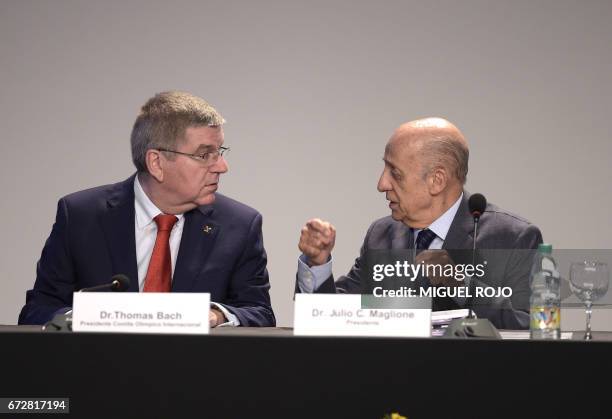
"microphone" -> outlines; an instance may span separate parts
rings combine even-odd
[[[443,337],[458,338],[485,338],[502,339],[498,331],[488,319],[478,319],[474,317],[472,306],[473,306],[473,296],[471,296],[471,281],[468,288],[470,296],[466,303],[469,313],[467,318],[453,320],[448,326]],[[469,211],[473,218],[474,222],[473,247],[472,250],[472,266],[475,266],[476,245],[478,228],[480,218],[485,211],[487,203],[486,199],[481,193],[477,193],[470,196],[468,203]]]
[[[487,202],[486,198],[480,193],[476,193],[471,195],[468,201],[469,212],[470,212],[474,219],[476,224],[479,220],[480,216],[484,213],[486,208]]]
[[[471,195],[468,201],[468,205],[469,211],[473,218],[474,222],[473,240],[472,257],[472,266],[475,266],[476,244],[477,238],[478,224],[481,216],[485,211],[487,203],[486,198],[481,193],[476,193]],[[468,318],[473,318],[472,303],[473,297],[469,297],[468,306],[469,313]]]
[[[43,331],[52,332],[72,332],[72,309],[71,309],[64,313],[55,315],[53,319],[44,324],[42,328]],[[81,289],[77,292],[90,292],[106,290],[108,289],[112,291],[124,291],[128,289],[130,285],[130,280],[125,274],[117,274],[112,276],[110,283]]]
[[[126,275],[122,274],[117,274],[113,276],[110,283],[100,285],[86,288],[82,288],[79,292],[92,292],[106,290],[108,289],[112,291],[119,292],[124,291],[128,289],[130,285],[130,280]]]

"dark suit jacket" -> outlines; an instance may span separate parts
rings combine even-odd
[[[477,236],[477,260],[487,260],[486,275],[480,279],[473,279],[469,286],[473,289],[478,286],[511,287],[513,291],[511,298],[478,298],[473,301],[474,310],[478,317],[487,318],[498,328],[509,329],[524,329],[529,327],[529,276],[535,248],[542,242],[542,235],[536,226],[521,218],[503,210],[492,204],[488,204],[485,212],[480,218]],[[321,293],[361,293],[364,273],[364,254],[369,250],[400,249],[409,249],[414,247],[414,238],[412,229],[388,216],[376,221],[369,227],[360,254],[350,272],[335,281],[332,275],[314,292]],[[471,260],[471,252],[453,252],[453,250],[472,249],[474,222],[468,208],[469,193],[465,192],[463,198],[442,247],[456,260],[469,253]],[[460,308],[452,298],[435,298],[433,302],[433,310],[444,310]]]
[[[27,292],[26,302],[19,317],[19,324],[42,324],[49,320],[58,309],[71,306],[73,293],[79,289],[108,283],[114,274],[126,274],[131,281],[129,291],[138,293],[138,280],[135,239],[134,175],[125,181],[78,192],[60,199],[55,222],[37,266],[37,278],[33,289]],[[269,297],[269,279],[266,267],[267,261],[262,235],[262,217],[256,210],[217,193],[214,203],[187,212],[173,277],[172,292],[210,292],[212,301],[222,304],[239,319],[241,326],[275,326],[275,319]],[[204,226],[212,227],[207,234],[204,230]]]

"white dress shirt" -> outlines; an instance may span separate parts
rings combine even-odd
[[[311,293],[318,289],[332,273],[332,258],[326,264],[310,267],[308,266],[306,257],[303,253],[298,259],[298,285],[302,293]],[[433,222],[428,228],[436,234],[428,249],[441,249],[460,204],[463,196],[463,192],[455,203],[444,213]],[[413,240],[415,245],[417,236],[421,229],[413,229]]]
[[[143,291],[146,276],[150,260],[157,236],[157,225],[154,220],[156,216],[162,213],[149,198],[144,191],[136,175],[134,183],[135,207],[135,237],[139,292]],[[175,214],[178,220],[172,228],[169,240],[170,247],[172,275],[173,276],[181,240],[185,219],[184,214]],[[211,301],[212,306],[223,312],[228,321],[218,326],[239,326],[239,319],[222,305]]]

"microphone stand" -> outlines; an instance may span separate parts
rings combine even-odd
[[[474,317],[473,308],[473,297],[470,291],[466,304],[468,308],[468,317],[461,319],[456,319],[450,322],[443,336],[446,338],[484,338],[501,339],[501,335],[498,331],[488,319],[479,319]],[[471,211],[474,221],[474,229],[472,255],[472,266],[475,266],[476,243],[478,224],[481,213],[485,211],[483,207],[482,211]],[[472,280],[467,287],[469,292],[472,288]]]
[[[474,233],[473,237],[472,260],[472,265],[474,268],[476,259],[475,260],[476,250],[476,240],[479,221],[480,215],[476,214],[474,217]],[[473,305],[473,298],[471,290],[472,290],[472,282],[470,277],[468,288],[468,297],[467,301],[468,311],[468,319],[475,319],[472,307]]]
[[[65,313],[57,314],[49,321],[42,326],[42,330],[46,332],[72,332],[72,308]],[[113,276],[112,282],[87,288],[82,288],[77,292],[94,292],[109,289],[112,291],[125,291],[129,286],[129,278],[121,274]]]

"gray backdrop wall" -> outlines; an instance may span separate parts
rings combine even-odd
[[[14,323],[35,276],[35,265],[54,219],[57,200],[69,192],[125,179],[133,172],[129,152],[129,133],[139,107],[154,93],[170,89],[188,90],[207,99],[226,116],[226,143],[231,146],[230,171],[221,181],[221,191],[258,209],[264,215],[264,236],[269,258],[273,304],[280,325],[292,324],[292,297],[299,231],[304,221],[316,215],[335,223],[338,233],[334,263],[336,275],[348,271],[371,220],[389,214],[384,198],[376,190],[384,145],[395,127],[405,121],[434,114],[448,118],[463,130],[471,145],[468,190],[483,192],[492,201],[539,224],[547,240],[562,248],[612,248],[610,217],[612,60],[612,1],[570,1],[301,1],[10,1],[0,1],[0,188],[1,192],[0,323]]]

